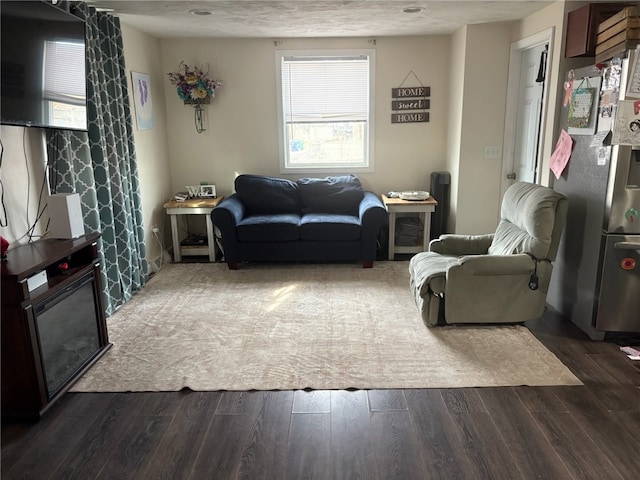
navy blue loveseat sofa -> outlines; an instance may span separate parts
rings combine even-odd
[[[378,248],[378,238],[381,228],[387,223],[387,213],[379,197],[363,188],[358,178],[353,175],[347,175],[322,178],[304,178],[296,181],[280,178],[255,175],[239,175],[235,181],[235,193],[221,202],[211,213],[213,223],[219,230],[224,257],[230,270],[238,269],[238,262],[311,261],[333,262],[362,261],[364,269],[372,267]]]

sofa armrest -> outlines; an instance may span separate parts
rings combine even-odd
[[[221,241],[226,262],[237,262],[238,256],[236,225],[246,216],[246,207],[235,193],[232,195],[226,198],[212,210],[211,215],[212,222],[220,232],[221,236]]]
[[[468,255],[482,255],[487,254],[493,239],[493,234],[479,235],[467,235],[445,234],[436,239],[432,240],[429,244],[429,251],[445,255],[453,255],[457,256]]]
[[[361,220],[368,211],[373,208],[380,208],[384,211],[386,217],[386,211],[384,205],[379,197],[372,192],[365,191],[362,199],[359,205],[359,216]]]
[[[377,254],[379,233],[381,229],[388,221],[388,215],[381,198],[372,192],[366,190],[359,206],[359,214],[361,226],[361,234],[362,254],[363,260],[375,260]]]
[[[234,228],[246,215],[246,208],[244,204],[240,199],[236,193],[224,199],[221,203],[216,206],[212,212],[212,218],[214,221],[218,218],[220,221],[224,221],[224,216],[227,215],[230,217],[226,220],[233,221]]]

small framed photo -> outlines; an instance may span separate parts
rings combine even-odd
[[[215,198],[216,196],[216,189],[215,185],[201,185],[200,188],[200,195],[198,196],[202,197]]]

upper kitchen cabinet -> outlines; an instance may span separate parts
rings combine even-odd
[[[632,3],[626,2],[619,2],[617,3],[595,3],[587,4],[575,10],[569,12],[567,20],[566,40],[565,47],[565,57],[590,57],[595,56],[596,45],[597,41],[597,29],[599,24]]]

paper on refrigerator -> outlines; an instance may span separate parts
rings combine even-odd
[[[570,158],[573,145],[573,140],[567,132],[563,129],[562,129],[554,151],[550,159],[550,168],[556,177],[558,179],[559,179],[567,164]]]

